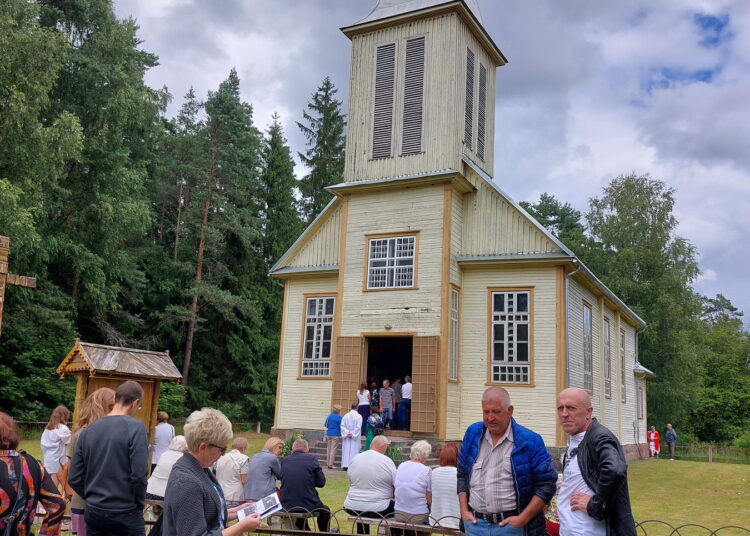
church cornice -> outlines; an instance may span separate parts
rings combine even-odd
[[[450,182],[459,193],[467,193],[475,190],[474,186],[458,171],[451,169],[447,169],[422,173],[360,181],[347,182],[329,186],[326,189],[335,195],[340,196],[346,193],[378,191],[408,187],[425,186]]]

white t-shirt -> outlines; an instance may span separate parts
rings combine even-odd
[[[460,507],[457,492],[457,468],[449,466],[434,468],[432,472],[431,482],[432,494],[431,517],[434,522],[438,522],[442,527],[459,528],[460,512]]]
[[[45,429],[41,437],[41,447],[45,469],[50,473],[53,474],[60,470],[60,458],[66,454],[65,446],[71,441],[71,432],[67,426],[63,424],[59,424],[56,429],[52,430]]]
[[[154,435],[154,447],[151,464],[158,464],[161,455],[167,451],[172,440],[175,436],[174,427],[166,422],[163,422],[156,425]]]
[[[216,464],[216,477],[221,487],[227,501],[244,501],[244,488],[241,479],[241,475],[247,474],[249,461],[248,456],[234,449],[221,457]]]
[[[395,482],[395,510],[411,514],[426,514],[430,512],[426,501],[426,493],[432,491],[431,482],[431,469],[423,464],[412,461],[407,461],[398,466]]]
[[[350,463],[347,474],[351,484],[344,503],[344,507],[357,511],[371,511],[376,512],[385,510],[394,496],[394,481],[396,474],[396,468],[394,462],[388,457],[374,450],[370,449],[355,456]]]
[[[369,398],[370,394],[369,390],[364,390],[363,394],[358,390],[357,389],[356,393],[358,400],[358,405],[368,405],[370,404],[370,400]]]
[[[402,387],[402,398],[405,399],[412,399],[412,384],[411,382],[409,383],[405,383]]]
[[[581,492],[593,496],[594,492],[588,487],[581,474],[577,456],[571,457],[571,451],[579,446],[586,432],[582,432],[572,437],[568,450],[566,466],[563,473],[563,480],[559,490],[557,502],[557,511],[560,524],[560,536],[604,536],[606,532],[606,525],[604,521],[598,521],[591,517],[584,511],[580,510],[572,511],[570,505],[571,496],[575,492]]]

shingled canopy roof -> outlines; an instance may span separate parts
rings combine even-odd
[[[62,378],[67,374],[74,374],[86,371],[91,375],[119,375],[131,377],[144,377],[176,381],[183,378],[172,361],[167,351],[160,352],[87,343],[77,339],[74,346],[56,370],[57,374]]]

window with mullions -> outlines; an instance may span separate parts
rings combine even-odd
[[[626,370],[625,347],[625,331],[621,329],[620,336],[620,373],[621,387],[621,402],[625,404],[627,400],[626,391]]]
[[[503,291],[501,292],[492,292],[492,317],[491,382],[496,383],[515,383],[526,384],[530,383],[530,291]]]
[[[605,384],[605,395],[608,399],[611,397],[612,381],[611,368],[612,370],[611,361],[611,344],[610,321],[606,317],[603,324],[604,346],[604,362]]]
[[[449,380],[458,380],[458,354],[459,320],[459,291],[453,288],[451,289],[450,306],[450,363]]]
[[[369,239],[369,244],[367,289],[407,288],[415,286],[415,256],[416,236],[404,236]]]
[[[593,355],[592,332],[592,311],[590,306],[584,303],[583,310],[583,346],[584,368],[583,372],[584,380],[584,390],[593,391]]]
[[[311,297],[306,299],[305,330],[305,337],[302,364],[302,377],[325,377],[330,375],[332,339],[332,331],[334,319],[335,297]]]

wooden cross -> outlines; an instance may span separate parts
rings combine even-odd
[[[2,332],[2,316],[6,285],[10,285],[28,288],[36,288],[36,278],[12,274],[8,273],[8,262],[10,251],[10,239],[4,236],[0,236],[0,335]]]

